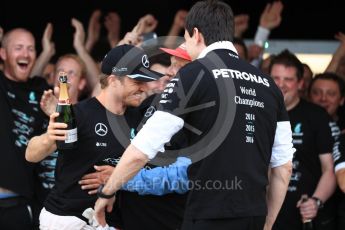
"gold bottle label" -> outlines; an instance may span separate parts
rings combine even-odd
[[[61,105],[71,105],[68,93],[67,78],[67,74],[64,72],[60,72],[59,74],[60,90],[58,104]]]

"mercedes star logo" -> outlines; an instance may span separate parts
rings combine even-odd
[[[150,106],[146,111],[146,112],[144,116],[147,117],[151,117],[156,110],[157,109],[153,106]]]
[[[149,68],[149,60],[147,56],[148,55],[143,55],[142,58],[142,63],[144,67]]]
[[[95,126],[95,133],[100,136],[105,136],[107,134],[108,130],[107,126],[105,124],[101,123],[97,123]]]

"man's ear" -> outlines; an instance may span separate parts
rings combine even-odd
[[[82,77],[79,82],[78,86],[78,90],[81,91],[84,89],[87,83],[87,82],[85,78],[86,77]]]
[[[193,37],[195,40],[197,45],[198,44],[205,44],[204,38],[201,32],[195,27],[194,26],[193,33]]]
[[[198,43],[200,39],[200,35],[201,35],[199,31],[195,26],[193,29],[193,37]]]
[[[303,78],[299,80],[298,85],[298,90],[302,90],[303,88],[304,83],[304,79]]]
[[[0,48],[0,56],[2,60],[6,60],[7,58],[6,52],[4,48]]]
[[[114,75],[110,75],[107,80],[108,80],[108,85],[110,85],[116,87],[117,87],[119,83],[120,85],[121,83],[118,77]]]

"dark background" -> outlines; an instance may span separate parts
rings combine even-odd
[[[43,1],[3,0],[0,9],[0,24],[6,31],[15,27],[23,27],[31,30],[34,34],[37,40],[38,51],[40,51],[40,42],[42,34],[47,22],[52,22],[54,26],[54,32],[53,39],[55,42],[57,54],[69,52],[73,52],[72,45],[73,28],[69,25],[71,17],[75,17],[83,22],[85,29],[87,29],[88,19],[94,9],[101,9],[103,13],[110,11],[117,11],[122,19],[122,26],[121,31],[122,35],[126,32],[132,29],[140,17],[148,13],[152,14],[160,21],[156,30],[158,35],[166,35],[173,20],[176,11],[181,8],[187,10],[197,1],[187,0],[120,0],[77,0]],[[344,0],[330,0],[317,2],[309,0],[284,0],[283,20],[280,27],[272,31],[270,38],[275,39],[333,40],[336,32],[341,31],[345,32],[345,9],[343,5]],[[266,4],[272,1],[258,0],[228,0],[235,14],[246,13],[250,15],[250,25],[248,31],[244,34],[244,38],[252,38],[256,30],[259,20],[260,15]],[[105,29],[101,31],[105,36]]]

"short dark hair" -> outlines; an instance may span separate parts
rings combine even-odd
[[[296,55],[290,52],[290,51],[286,49],[284,50],[272,59],[272,60],[269,67],[269,72],[270,74],[273,66],[273,65],[278,64],[284,65],[284,66],[288,67],[292,67],[296,68],[296,74],[299,82],[303,77],[304,69],[303,65],[300,60],[296,57]]]
[[[323,73],[315,75],[315,76],[310,83],[308,91],[308,95],[310,95],[311,89],[314,83],[318,80],[328,80],[336,82],[339,88],[340,93],[341,97],[344,97],[345,95],[345,83],[343,79],[338,75],[334,73],[330,72],[326,72],[324,73]]]
[[[225,3],[221,1],[213,0],[208,0],[206,1],[200,1],[193,5],[188,14],[186,20],[185,27],[190,36],[194,35],[193,34],[193,29],[197,28],[203,36],[205,41],[206,46],[218,41],[233,41],[234,33],[234,17],[233,12],[230,6]]]

